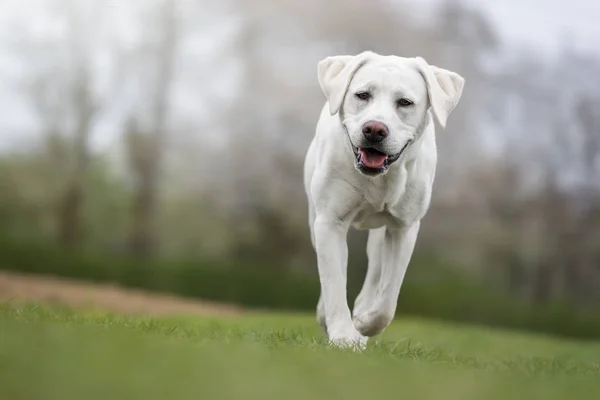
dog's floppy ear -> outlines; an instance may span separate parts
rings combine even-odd
[[[354,56],[345,55],[328,57],[322,60],[318,64],[318,81],[323,92],[329,103],[330,114],[333,115],[337,113],[341,107],[347,90],[351,80],[358,69],[368,61],[368,59],[373,53],[367,51]]]
[[[419,71],[423,76],[427,86],[429,100],[435,116],[442,128],[445,128],[448,117],[458,103],[462,94],[465,81],[463,77],[454,72],[428,64],[422,57],[416,57],[417,67]]]

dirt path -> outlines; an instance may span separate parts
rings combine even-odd
[[[84,282],[37,275],[25,275],[0,271],[0,302],[20,302],[31,301],[66,305],[72,307],[86,307],[127,314],[164,315],[182,314],[189,315],[232,315],[241,313],[241,308],[215,303],[182,298],[168,295],[123,288],[116,286],[104,284],[95,284]]]

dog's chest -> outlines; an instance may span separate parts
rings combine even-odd
[[[359,211],[353,220],[352,225],[357,229],[362,230],[375,229],[384,226],[400,226],[402,222],[386,209],[381,211],[377,211],[366,209],[364,209]]]
[[[396,227],[401,227],[411,221],[421,218],[428,206],[429,200],[429,191],[427,191],[426,185],[420,185],[418,181],[410,180],[404,175],[396,185],[376,186],[365,186],[363,189],[363,197],[352,220],[352,225],[357,229],[375,229],[383,226]]]
[[[396,209],[398,205],[403,199],[403,186],[399,186],[391,188],[377,187],[368,186],[364,188],[363,196],[353,219],[353,226],[358,229],[374,229],[383,226],[396,225],[401,223],[401,218]]]

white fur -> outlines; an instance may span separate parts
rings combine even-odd
[[[320,114],[315,135],[306,155],[304,170],[304,183],[309,205],[309,224],[313,246],[316,252],[321,286],[321,295],[317,308],[317,319],[335,346],[365,348],[368,337],[382,332],[394,317],[399,293],[416,241],[421,220],[429,207],[437,159],[434,125],[431,110],[441,126],[445,127],[448,116],[456,106],[462,93],[464,79],[455,73],[427,64],[422,58],[405,58],[365,52],[354,56],[329,57],[318,63],[318,80],[327,101]],[[386,171],[376,176],[365,175],[357,169],[352,147],[365,147],[362,125],[372,119],[388,125],[390,135],[381,142],[381,150],[387,154],[398,154],[408,141],[412,141]],[[349,308],[346,296],[347,258],[348,254],[346,238],[350,226],[370,230],[367,244],[368,272],[352,313]],[[406,98],[415,103],[409,107],[398,107],[397,98]],[[355,94],[367,90],[373,97],[367,101],[357,98]]]

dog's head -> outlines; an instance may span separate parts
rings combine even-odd
[[[331,115],[339,113],[355,154],[355,164],[358,170],[367,175],[376,175],[385,173],[393,162],[399,159],[403,152],[423,129],[429,121],[430,108],[440,124],[444,128],[448,117],[457,104],[461,96],[465,80],[458,74],[429,64],[422,58],[406,58],[394,56],[383,56],[370,52],[364,52],[354,56],[341,56],[327,57],[318,63],[318,79],[322,90],[327,99]]]

